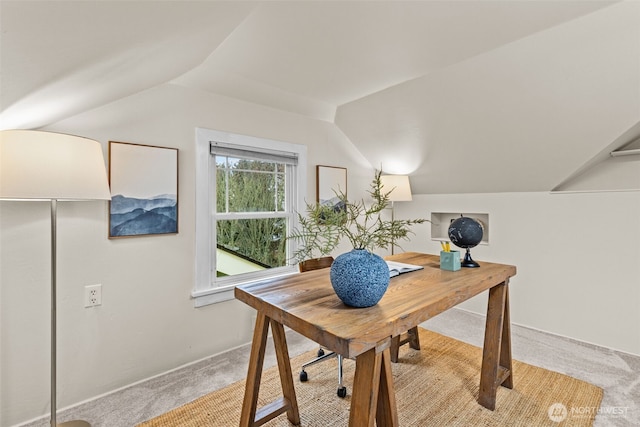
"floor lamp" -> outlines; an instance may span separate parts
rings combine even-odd
[[[110,195],[101,143],[96,141],[80,137],[56,133],[25,130],[8,130],[0,132],[0,200],[28,200],[49,201],[51,206],[51,392],[51,427],[61,426],[72,427],[90,426],[86,421],[70,421],[58,425],[56,421],[56,321],[57,317],[56,302],[56,247],[57,201],[108,200]]]
[[[392,222],[394,219],[394,202],[399,201],[411,201],[412,197],[409,177],[405,175],[384,175],[380,177],[383,192],[389,192],[389,199],[391,202],[392,218],[391,216]],[[391,250],[392,256],[394,253],[394,243],[392,240]]]

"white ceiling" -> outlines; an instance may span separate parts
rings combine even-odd
[[[375,167],[382,166],[389,173],[411,173],[414,192],[540,191],[552,189],[607,148],[640,119],[640,3],[604,1],[330,1],[248,2],[188,1],[1,1],[0,128],[27,128],[40,127],[166,82],[187,86],[335,123]]]

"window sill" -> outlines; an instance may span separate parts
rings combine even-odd
[[[192,292],[192,296],[194,299],[194,307],[197,308],[201,307],[234,299],[234,291],[235,285],[204,291]]]
[[[247,281],[230,285],[205,290],[193,291],[191,295],[194,300],[194,307],[197,308],[213,304],[235,299],[234,290],[236,286],[254,283],[259,283],[265,281],[288,276],[299,273],[297,271],[293,272],[289,272],[256,280]]]

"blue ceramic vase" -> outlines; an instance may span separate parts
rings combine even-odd
[[[339,298],[347,305],[360,308],[369,307],[378,303],[386,291],[390,280],[388,267],[385,261],[379,256],[363,249],[355,249],[337,257],[331,266],[330,273],[330,279],[334,290]]]

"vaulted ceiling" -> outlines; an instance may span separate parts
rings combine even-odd
[[[0,6],[1,33],[0,46],[0,128],[32,128],[44,126],[158,85],[174,83],[334,123],[372,164],[390,173],[411,173],[414,192],[462,192],[541,191],[555,189],[613,150],[640,137],[640,1],[549,1],[245,1],[1,1]]]

